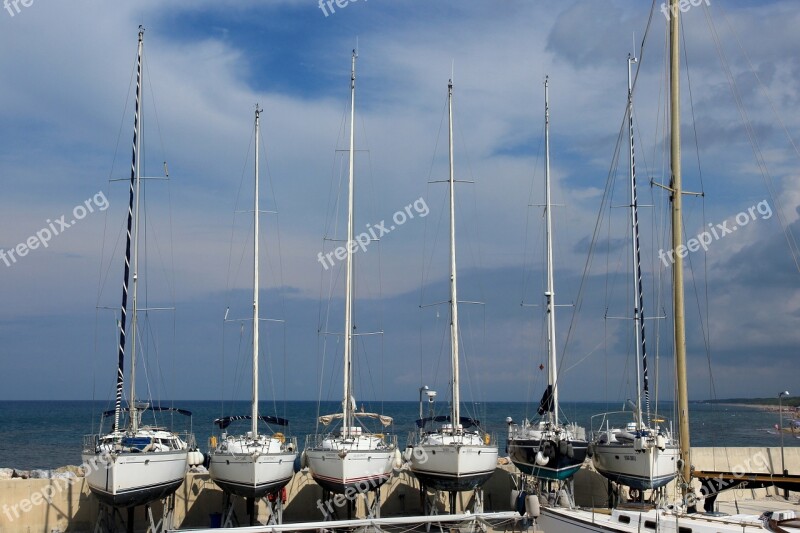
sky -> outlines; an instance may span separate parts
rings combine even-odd
[[[466,401],[537,401],[545,384],[546,336],[543,327],[543,151],[544,79],[549,76],[559,383],[561,400],[621,402],[635,394],[627,179],[627,136],[620,131],[625,117],[628,53],[640,55],[634,98],[648,359],[653,393],[669,401],[673,387],[666,192],[650,183],[668,183],[665,54],[667,16],[653,3],[616,1],[344,0],[321,6],[314,0],[119,2],[37,0],[6,3],[0,13],[0,209],[0,390],[0,400],[113,399],[133,116],[133,78],[139,25],[145,28],[142,173],[149,178],[163,177],[166,160],[170,180],[145,180],[140,231],[140,305],[137,395],[196,400],[248,397],[252,268],[253,119],[256,102],[261,112],[261,210],[261,251],[261,370],[262,397],[271,400],[335,400],[341,397],[342,263],[334,257],[343,235],[352,49],[358,48],[356,92],[356,233],[394,227],[356,253],[356,394],[359,401],[415,400],[423,383],[446,393],[449,378],[448,305],[448,241],[447,187],[430,182],[448,178],[447,81],[453,79],[454,161],[457,185],[456,224],[462,358],[462,398]],[[704,194],[684,197],[684,236],[698,239],[686,262],[687,337],[690,399],[772,396],[798,383],[800,296],[795,237],[800,203],[798,89],[800,85],[800,6],[794,1],[710,0],[683,12],[682,141],[685,190]]]

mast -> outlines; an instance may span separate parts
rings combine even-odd
[[[356,50],[352,51],[351,80],[351,103],[350,126],[348,198],[347,245],[345,295],[345,304],[344,367],[343,372],[344,378],[343,420],[345,429],[344,436],[349,437],[353,414],[351,402],[352,394],[352,355],[353,275],[353,261],[351,244],[354,240],[354,151],[355,137],[354,133],[355,115],[355,69],[357,54]]]
[[[674,331],[679,431],[680,442],[681,474],[682,478],[681,491],[685,502],[688,494],[693,493],[690,483],[691,471],[689,421],[686,364],[686,351],[684,305],[683,266],[682,255],[674,252],[673,275],[673,297]],[[680,65],[678,0],[670,0],[670,59],[670,156],[672,200],[672,250],[677,250],[682,244],[682,198],[680,128],[680,88],[679,65]]]
[[[115,415],[114,432],[120,432],[120,424],[121,406],[124,383],[124,367],[127,319],[127,305],[130,270],[133,213],[135,204],[138,210],[137,196],[138,192],[138,176],[139,164],[138,160],[139,144],[139,121],[142,67],[143,43],[144,28],[139,25],[137,60],[137,79],[135,105],[134,132],[132,147],[132,157],[127,225],[126,249],[120,319],[119,326],[118,363],[116,383]],[[135,414],[133,410],[133,397],[131,397],[131,420],[135,419]],[[135,325],[135,309],[133,315]]]
[[[634,139],[632,81],[631,66],[638,61],[636,57],[629,54],[627,59],[628,73],[628,100],[627,105],[629,141],[630,210],[631,228],[632,272],[635,277],[634,286],[634,324],[636,359],[637,395],[636,405],[637,411],[636,417],[637,429],[642,429],[649,421],[650,406],[649,401],[649,383],[645,335],[645,325],[639,235],[638,201],[636,181]],[[642,411],[642,392],[644,392],[647,415],[643,424]]]
[[[549,130],[549,76],[546,76],[545,81],[545,199],[546,233],[547,288],[545,294],[546,301],[548,348],[548,383],[552,390],[551,400],[553,409],[550,411],[551,423],[556,424],[559,418],[557,379],[557,371],[555,327],[555,311],[553,261],[551,201]]]
[[[253,253],[254,257],[253,278],[253,335],[252,388],[251,423],[251,429],[253,440],[258,436],[258,403],[259,399],[258,390],[259,321],[259,127],[260,109],[256,103],[255,116],[255,160],[254,183],[254,242]]]
[[[136,157],[134,166],[135,178],[135,206],[133,248],[133,281],[131,333],[131,361],[130,408],[131,430],[135,433],[138,429],[138,412],[135,399],[136,357],[137,323],[137,312],[139,240],[140,185],[141,181],[140,157]],[[141,118],[143,105],[142,90],[142,85],[139,81],[143,75],[141,68],[143,49],[143,29],[140,29],[137,62],[137,109],[136,113],[138,117],[135,121],[135,125],[138,129],[135,139],[135,148],[136,154],[140,154],[141,144]]]
[[[454,195],[455,189],[453,147],[453,119],[452,106],[453,84],[451,79],[448,83],[448,107],[449,129],[449,171],[450,205],[450,267],[451,341],[452,389],[452,400],[451,421],[455,433],[460,421],[459,361],[458,303],[457,296],[457,281],[455,235],[455,204]]]

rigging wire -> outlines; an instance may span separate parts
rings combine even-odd
[[[337,148],[340,144],[345,133],[347,113],[349,104],[344,104],[337,139],[334,146],[334,156],[331,169],[331,185],[329,189],[329,197],[322,244],[323,255],[325,251],[325,244],[333,235],[333,240],[338,235],[339,213],[341,201],[341,193],[343,177],[343,157],[339,157]],[[321,409],[328,344],[328,338],[331,315],[331,304],[336,283],[334,274],[341,272],[341,266],[330,272],[328,279],[328,287],[327,302],[322,298],[325,285],[325,268],[320,273],[320,302],[318,316],[318,352],[322,355],[318,371],[318,393],[317,412],[315,433],[319,432],[319,418],[321,414]],[[332,381],[335,371],[330,373],[329,378],[328,391],[332,390]],[[334,179],[336,175],[337,157],[338,157],[339,175],[338,185]],[[338,336],[335,342],[338,346]]]
[[[771,199],[776,207],[775,211],[784,234],[791,255],[796,267],[800,272],[800,248],[783,213],[783,209],[780,195],[767,166],[767,162],[758,141],[755,129],[744,106],[744,102],[724,51],[715,25],[707,7],[704,11],[711,36],[714,43],[725,75],[752,148],[756,163]],[[792,139],[791,144],[798,151]]]
[[[439,230],[433,231],[430,259],[426,257],[427,252],[429,225],[427,216],[424,223],[422,254],[419,309],[423,309],[425,305],[426,292],[429,282],[428,273],[433,271],[433,263],[434,257],[433,250],[437,249]],[[445,98],[442,109],[439,127],[435,138],[433,154],[429,168],[426,190],[426,197],[431,199],[431,183],[443,127],[447,106],[447,99]],[[423,336],[424,318],[421,318],[419,324],[420,389],[423,385],[423,380],[426,375],[425,368],[425,353]],[[445,328],[441,328],[442,332],[442,338],[440,345],[439,354],[436,359],[436,366],[432,377],[434,390],[437,386],[440,364],[444,348],[444,342]],[[446,195],[442,195],[438,219],[436,227],[440,228],[443,220]],[[437,305],[435,326],[439,326],[440,313]]]

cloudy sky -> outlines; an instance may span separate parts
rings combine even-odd
[[[34,0],[29,6],[8,1],[0,14],[0,216],[0,355],[0,399],[111,399],[116,358],[114,307],[119,307],[127,185],[129,169],[137,27],[145,26],[144,173],[157,178],[167,160],[170,180],[147,180],[142,229],[141,306],[176,308],[142,315],[142,359],[149,379],[140,378],[140,395],[208,400],[247,396],[247,332],[222,318],[245,318],[249,312],[251,219],[240,212],[252,207],[253,105],[263,107],[262,208],[279,212],[263,215],[262,315],[285,320],[261,325],[265,396],[292,399],[338,398],[342,287],[340,262],[324,270],[317,254],[335,250],[343,225],[341,185],[352,50],[358,42],[356,148],[357,229],[374,226],[410,205],[411,217],[359,255],[356,322],[359,332],[384,331],[382,336],[359,336],[356,373],[359,398],[413,401],[422,383],[444,390],[448,379],[446,307],[423,307],[447,299],[447,226],[445,186],[427,183],[447,177],[446,99],[448,78],[454,78],[455,160],[458,188],[459,299],[484,302],[462,306],[465,399],[524,401],[541,395],[545,347],[540,306],[542,289],[542,217],[542,179],[543,79],[550,76],[552,169],[555,209],[556,290],[558,318],[561,399],[617,402],[634,394],[630,321],[614,319],[631,313],[627,217],[626,146],[614,164],[625,109],[627,56],[635,45],[641,57],[635,95],[639,175],[647,314],[666,318],[647,322],[651,370],[658,354],[660,398],[672,398],[670,271],[656,255],[665,245],[665,194],[648,183],[667,181],[665,105],[665,15],[645,2],[352,0],[320,7],[315,0],[120,2]],[[685,188],[705,195],[685,198],[684,232],[688,238],[720,226],[738,227],[688,255],[687,270],[687,326],[691,398],[769,396],[797,384],[800,306],[794,237],[798,232],[798,106],[800,5],[793,1],[710,1],[684,12],[683,153]],[[46,244],[8,256],[45,228],[60,230]],[[589,248],[594,250],[582,284]]]

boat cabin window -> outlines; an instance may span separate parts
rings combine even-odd
[[[625,515],[621,515],[617,518],[620,523],[629,524],[630,522],[630,517]]]
[[[644,523],[644,526],[645,528],[655,530],[656,528],[656,524],[654,521],[650,520],[646,520]]]
[[[692,533],[692,528],[686,527],[679,527],[678,529],[678,533]]]

